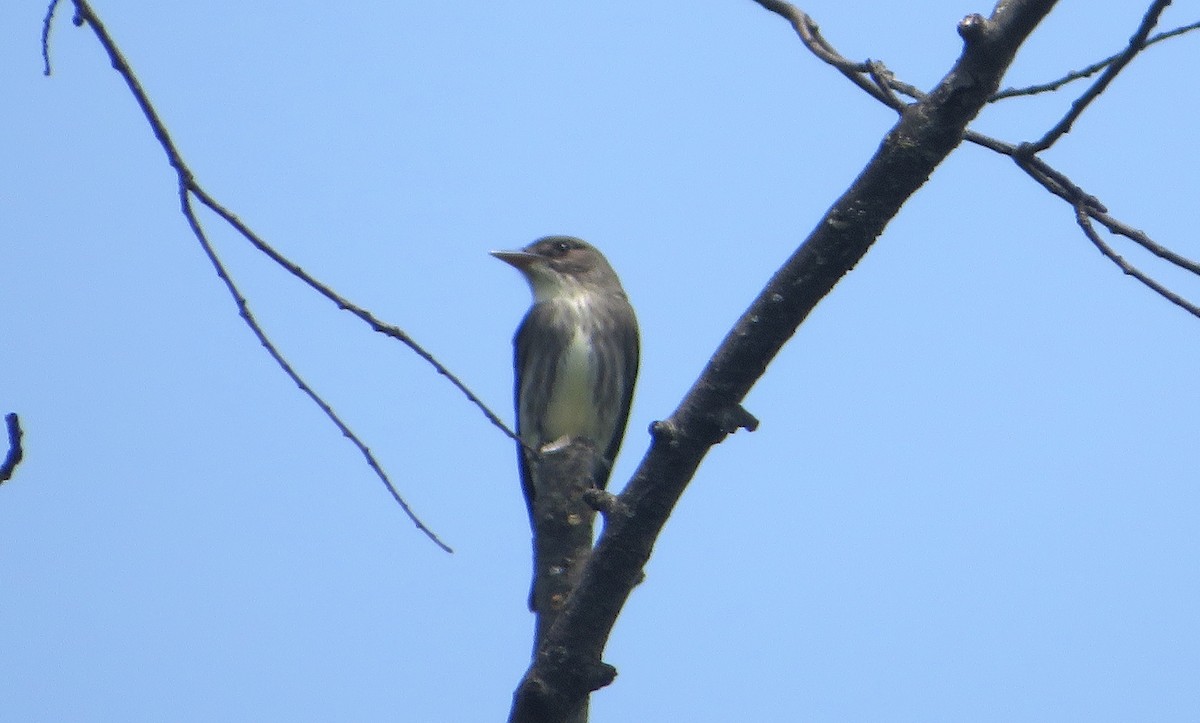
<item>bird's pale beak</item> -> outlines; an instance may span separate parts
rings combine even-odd
[[[526,270],[541,258],[538,255],[522,251],[491,251],[491,255],[511,265],[520,270]]]

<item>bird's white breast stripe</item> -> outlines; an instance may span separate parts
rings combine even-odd
[[[555,372],[554,392],[542,421],[543,433],[549,441],[565,436],[572,438],[587,437],[596,441],[601,435],[601,430],[597,428],[594,410],[594,391],[597,372],[594,355],[583,329],[578,327],[560,359]]]

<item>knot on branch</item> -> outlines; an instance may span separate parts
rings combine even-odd
[[[613,517],[630,517],[632,514],[628,506],[621,501],[619,497],[600,489],[593,488],[583,492],[583,499],[585,503],[598,512],[605,518],[606,522]]]
[[[671,419],[651,422],[648,430],[652,439],[656,443],[665,445],[669,448],[675,448],[679,446],[680,440],[680,432],[677,426]]]
[[[714,438],[711,443],[718,444],[726,437],[735,433],[740,429],[744,429],[749,432],[756,431],[760,421],[739,404],[732,404],[721,408],[710,413],[707,418],[714,425]]]
[[[582,708],[589,694],[612,683],[617,675],[616,668],[595,658],[571,654],[565,647],[553,646],[539,651],[536,663],[518,687],[514,697],[514,705],[509,719],[510,723],[531,723],[556,720],[566,720]],[[546,671],[553,671],[553,676],[544,676],[538,671],[544,667]]]
[[[984,40],[988,31],[988,20],[978,13],[974,13],[963,18],[959,23],[956,30],[966,45],[978,44]]]
[[[712,446],[720,443],[728,436],[741,429],[752,432],[756,430],[760,421],[739,404],[734,403],[721,406],[715,409],[697,407],[698,415],[694,416],[684,413],[685,424],[681,425],[674,418],[651,423],[649,431],[656,444],[662,444],[671,449],[676,449],[685,444],[685,436],[689,443],[697,443]]]
[[[591,656],[573,652],[565,646],[548,646],[538,651],[538,665],[546,664],[561,673],[561,680],[540,679],[535,672],[534,679],[538,681],[537,690],[547,696],[569,694],[587,694],[611,684],[618,673],[615,667]]]

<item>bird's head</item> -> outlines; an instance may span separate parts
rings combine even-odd
[[[603,255],[595,248],[581,239],[568,236],[549,236],[537,240],[517,251],[493,251],[493,256],[517,268],[529,281],[536,301],[542,301],[567,295],[574,296],[592,289],[609,288],[616,283],[616,290],[620,292],[620,286],[615,273]]]

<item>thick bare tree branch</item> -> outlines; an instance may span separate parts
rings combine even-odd
[[[555,623],[514,695],[511,721],[563,721],[582,705],[589,693],[612,679],[612,668],[602,662],[602,654],[615,621],[640,576],[662,527],[709,449],[730,433],[742,400],[807,315],[859,261],[908,198],[920,188],[940,162],[962,142],[966,127],[995,91],[1020,45],[1055,4],[1055,0],[1002,0],[989,18],[972,14],[958,25],[965,49],[952,69],[926,98],[906,108],[860,176],[833,205],[795,253],[787,260],[735,325],[673,415],[653,426],[653,444],[626,489],[617,497],[630,515],[610,517],[565,611]]]
[[[555,451],[542,453],[538,473],[547,479],[559,480],[554,484],[546,485],[534,498],[534,583],[531,602],[536,615],[535,650],[560,614],[577,583],[593,545],[593,526],[596,510],[585,498],[585,493],[595,488],[594,474],[596,469],[597,451],[589,439],[575,440]]]

